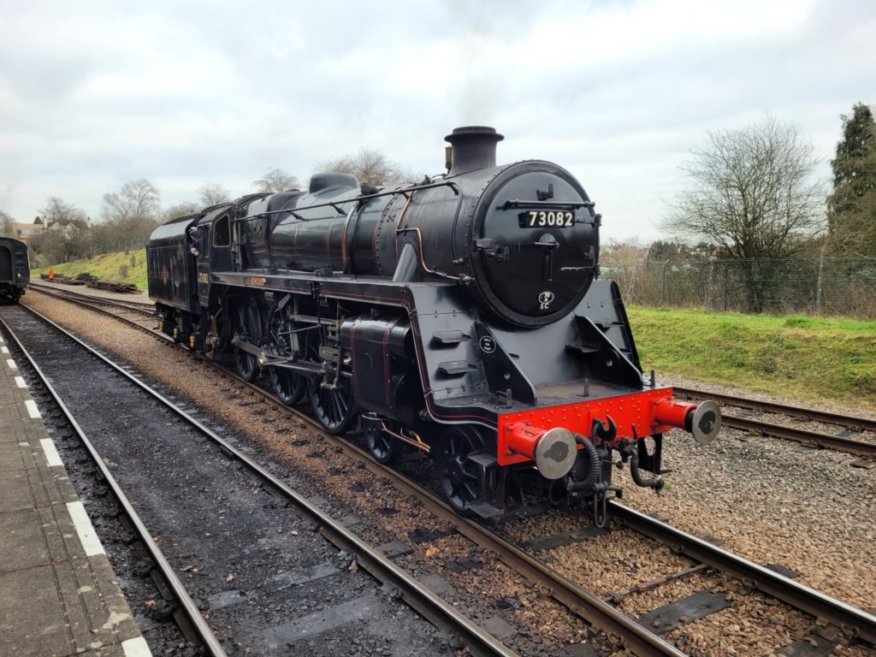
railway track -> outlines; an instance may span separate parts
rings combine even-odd
[[[226,653],[160,548],[157,541],[131,503],[124,491],[95,447],[94,443],[85,432],[53,385],[52,382],[3,317],[0,315],[0,327],[27,363],[34,378],[51,399],[59,414],[63,416],[67,425],[87,452],[91,461],[98,470],[105,484],[109,487],[121,513],[136,533],[140,542],[147,550],[162,581],[162,588],[168,591],[183,614],[184,632],[189,636],[194,635],[199,643],[214,657],[226,657]]]
[[[30,376],[51,400],[56,416],[61,416],[68,432],[74,434],[114,497],[120,513],[135,532],[140,543],[148,552],[154,570],[150,576],[160,579],[159,591],[166,591],[181,613],[176,616],[184,635],[196,641],[212,655],[222,657],[227,655],[159,546],[156,538],[152,535],[94,445],[55,388],[52,382],[1,315],[0,326],[8,337],[7,341],[15,346],[30,369]]]
[[[402,493],[415,495],[428,510],[443,521],[453,524],[457,531],[475,544],[496,554],[498,558],[529,579],[546,587],[554,597],[575,613],[608,633],[623,637],[624,643],[637,655],[681,655],[685,654],[657,634],[579,584],[561,575],[547,564],[483,526],[461,518],[435,496],[412,482],[400,473],[376,463],[367,453],[347,441],[323,434],[319,426],[308,416],[298,416],[321,434],[320,439],[329,441],[372,471],[391,480]],[[797,609],[831,623],[869,642],[876,642],[876,619],[872,616],[714,546],[617,504],[612,504],[612,514],[621,523],[688,556],[697,564],[677,576],[684,577],[707,568],[726,573],[749,584]],[[259,394],[267,394],[261,388],[234,378]],[[286,412],[290,410],[269,396],[272,404]],[[144,330],[143,325],[124,319]]]
[[[136,388],[140,396],[148,395],[151,406],[159,406],[188,427],[190,431],[208,438],[216,455],[232,459],[258,480],[258,486],[283,499],[294,507],[298,514],[318,528],[319,533],[339,549],[355,555],[357,565],[365,569],[379,581],[399,591],[406,602],[437,627],[447,629],[459,635],[473,654],[509,657],[514,654],[487,632],[455,609],[395,564],[376,548],[365,542],[223,438],[211,430],[195,417],[128,372],[126,368],[113,362],[43,316],[29,309],[44,325],[37,328],[32,321],[27,330],[28,335],[40,335],[42,340],[53,345],[52,358],[67,363],[75,362],[67,347],[75,342],[75,351],[85,350],[113,372],[112,376],[125,383],[115,385],[116,392],[122,387]],[[145,523],[139,519],[93,443],[89,442],[89,449],[108,481],[112,480],[120,500],[124,500],[144,538],[154,550],[156,561],[161,563],[168,581],[173,582],[175,593],[201,635],[209,654],[220,657],[226,654],[180,579],[179,572],[173,569],[145,528]],[[199,587],[198,598],[221,599],[226,591]],[[151,490],[149,496],[168,494],[173,498],[178,495],[173,485],[168,485],[166,490]],[[277,630],[269,626],[249,633],[254,636],[277,634]],[[44,327],[49,327],[69,339],[66,343],[54,336],[46,337]],[[56,382],[64,376],[57,365],[49,377]],[[236,637],[224,627],[224,642],[234,643]],[[172,542],[166,527],[161,536],[164,543]],[[176,499],[173,503],[188,508],[190,501]],[[12,314],[26,312],[18,308],[3,313],[7,318]],[[167,428],[155,429],[148,428],[152,434],[167,433]],[[15,331],[4,321],[7,331],[14,336]],[[126,455],[137,449],[129,446],[124,451]],[[118,464],[122,457],[117,454],[112,460]],[[220,499],[226,494],[220,492],[213,494]],[[16,338],[23,352],[26,347]],[[90,376],[92,382],[102,375]],[[19,324],[29,324],[18,317]],[[74,381],[81,372],[72,374]],[[166,423],[161,415],[159,424]]]
[[[700,399],[712,399],[723,405],[781,416],[803,422],[814,422],[841,427],[847,431],[876,433],[876,420],[850,416],[729,395],[719,394],[677,386],[673,389],[680,396],[695,400]],[[724,413],[721,418],[726,426],[749,432],[845,452],[876,460],[876,443],[833,434],[822,431],[814,431],[780,422],[767,421],[759,418],[747,418]]]
[[[54,286],[31,282],[29,289],[57,298],[78,302],[92,306],[102,307],[106,306],[129,311],[138,315],[147,316],[155,316],[155,310],[154,305],[150,303],[137,302],[132,300],[124,300],[76,292]]]
[[[610,513],[623,524],[664,544],[704,565],[752,585],[764,593],[782,601],[792,607],[842,628],[848,629],[857,637],[876,646],[876,616],[847,604],[801,584],[779,573],[759,565],[635,510],[614,501],[610,503]]]
[[[663,639],[586,589],[563,577],[496,534],[473,522],[462,518],[434,495],[414,484],[401,474],[376,462],[366,452],[347,441],[324,432],[318,423],[308,416],[285,406],[259,386],[246,381],[210,360],[201,359],[226,376],[231,376],[236,382],[268,400],[274,407],[296,415],[324,440],[331,443],[376,474],[388,477],[403,493],[418,496],[426,509],[442,520],[455,526],[459,533],[481,547],[496,552],[501,560],[530,579],[549,587],[556,598],[589,622],[605,631],[624,637],[636,654],[644,657],[659,656],[684,657],[684,653],[676,649]],[[164,334],[150,329],[143,324],[109,310],[102,306],[114,304],[93,304],[90,299],[80,299],[76,295],[65,299],[118,319],[135,328],[167,340]],[[58,299],[67,296],[54,294]]]

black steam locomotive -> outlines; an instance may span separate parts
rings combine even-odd
[[[30,277],[29,263],[27,245],[23,242],[12,238],[0,237],[0,300],[6,302],[17,303],[20,297],[25,294]]]
[[[307,190],[251,195],[167,222],[152,234],[147,250],[149,295],[155,300],[164,331],[194,350],[212,355],[231,350],[239,373],[249,381],[266,372],[277,396],[289,405],[308,400],[320,422],[334,434],[354,427],[366,437],[368,448],[379,461],[389,462],[404,448],[421,450],[434,458],[442,491],[456,510],[488,517],[521,507],[536,489],[554,503],[585,501],[602,523],[606,499],[619,490],[610,484],[614,453],[629,464],[637,485],[660,487],[662,434],[673,426],[688,429],[701,444],[714,440],[720,425],[720,411],[712,401],[697,406],[673,401],[672,390],[644,377],[617,285],[598,278],[600,216],[577,179],[551,162],[532,160],[496,166],[496,143],[504,138],[490,127],[463,127],[451,132],[448,173],[414,184],[376,189],[342,172],[313,175]]]

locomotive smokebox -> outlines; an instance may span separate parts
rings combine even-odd
[[[452,145],[451,165],[448,176],[453,176],[480,169],[496,167],[496,144],[505,137],[496,132],[495,128],[484,126],[466,126],[455,128],[451,134],[444,139]]]

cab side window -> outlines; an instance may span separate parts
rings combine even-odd
[[[226,214],[219,218],[214,224],[214,246],[219,247],[226,247],[230,245],[229,216]]]

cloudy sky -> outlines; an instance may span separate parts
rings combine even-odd
[[[163,207],[196,198],[202,184],[219,182],[235,195],[253,191],[251,182],[275,166],[306,180],[318,163],[367,147],[377,149],[409,171],[434,174],[443,170],[443,138],[455,125],[492,124],[507,137],[499,146],[499,162],[536,158],[554,160],[578,176],[604,216],[603,235],[611,239],[639,238],[643,243],[660,237],[659,222],[684,181],[679,166],[710,131],[733,129],[759,121],[767,114],[794,125],[813,143],[824,180],[841,128],[840,117],[857,102],[876,103],[876,3],[871,0],[604,0],[563,2],[547,0],[451,0],[260,2],[157,0],[147,2],[0,0],[0,209],[20,220],[32,221],[51,194],[79,206],[97,220],[105,192],[118,191],[125,181],[147,177],[160,190]]]

